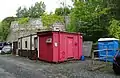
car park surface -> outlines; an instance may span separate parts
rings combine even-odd
[[[86,59],[85,61],[70,61],[57,64],[44,62],[43,61],[29,60],[29,59],[17,56],[9,55],[0,55],[0,77],[7,78],[120,78],[120,76],[115,75],[112,69],[111,65],[107,66],[107,67],[100,70],[90,71],[89,72],[89,68],[88,66],[90,65],[91,61],[90,59]]]

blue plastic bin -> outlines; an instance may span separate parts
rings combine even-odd
[[[82,62],[83,61],[85,60],[85,56],[82,55],[81,58]]]
[[[98,52],[100,60],[107,61],[105,60],[112,62],[113,62],[113,58],[117,51],[119,47],[119,40],[114,38],[100,38],[98,41],[98,48],[99,52]],[[106,57],[106,48],[108,51],[108,56],[106,60]],[[102,50],[104,51],[101,51]]]

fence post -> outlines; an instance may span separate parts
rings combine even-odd
[[[92,53],[92,64],[94,64],[94,50]]]
[[[107,62],[108,54],[108,49],[106,49],[106,64],[107,66]]]

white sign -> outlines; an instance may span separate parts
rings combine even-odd
[[[59,46],[58,45],[56,41],[54,44],[55,44],[55,47]]]

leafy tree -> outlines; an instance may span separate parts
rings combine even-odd
[[[65,16],[63,15],[68,16],[70,14],[71,10],[67,7],[61,8],[63,7],[59,8],[56,8],[55,13],[56,15]]]
[[[23,8],[23,10],[20,6],[17,11],[16,16],[20,18],[21,17],[29,17],[29,13],[26,7]]]
[[[102,36],[106,35],[107,31],[107,26],[106,26],[108,22],[104,22],[104,25],[99,22],[102,22],[103,18],[101,17],[105,17],[107,16],[107,12],[109,9],[110,8],[105,8],[101,5],[103,4],[102,0],[88,0],[85,2],[81,0],[74,0],[74,8],[72,9],[72,13],[70,15],[71,20],[67,30],[71,32],[79,32],[83,33],[84,39],[85,40],[90,40],[95,41],[100,37],[104,37]]]
[[[0,21],[0,41],[4,40],[2,39],[3,37],[2,26]]]
[[[111,17],[119,20],[120,18],[120,14],[119,16],[120,12],[120,7],[119,3],[120,5],[120,0],[104,0],[104,4],[107,5],[105,6],[111,8],[109,12],[109,16]]]
[[[44,2],[40,1],[42,2],[36,2],[35,5],[30,7],[28,11],[29,13],[29,17],[31,17],[36,18],[41,16],[41,14],[42,16],[45,11],[46,6],[45,6]]]
[[[22,17],[21,13],[21,9],[23,8],[19,7],[16,11],[17,12],[16,15],[18,17]]]
[[[11,22],[16,20],[18,18],[12,17],[8,17],[6,18],[3,20],[2,20],[1,24],[1,28],[0,26],[1,30],[2,34],[1,33],[3,41],[6,40],[7,37],[9,33],[10,29]]]
[[[10,30],[9,25],[6,21],[4,22],[2,22],[2,31],[3,35],[2,33],[3,37],[3,40],[7,40],[6,39]]]
[[[120,21],[113,19],[114,20],[110,21],[110,25],[111,24],[109,28],[108,27],[109,33],[109,35],[116,38],[120,39]]]
[[[16,16],[19,17],[25,18],[25,17],[38,18],[42,15],[45,11],[46,6],[45,6],[44,2],[40,1],[42,2],[36,2],[34,6],[32,6],[28,9],[25,7],[22,9],[20,6],[17,11]]]

